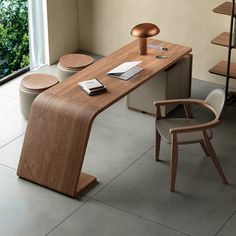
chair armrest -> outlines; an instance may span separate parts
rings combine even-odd
[[[188,99],[178,99],[164,100],[154,101],[154,106],[156,106],[158,111],[161,105],[162,106],[171,104],[188,105],[199,105],[206,108],[212,112],[215,116],[217,116],[216,112],[213,107],[211,107],[208,103],[203,100],[197,99],[190,99],[186,98]],[[186,107],[185,110],[188,118],[189,115],[189,119],[192,115],[193,114],[188,113],[187,115],[188,111],[186,111]]]
[[[193,104],[195,104],[203,106],[207,106],[207,105],[203,100],[197,99],[192,99],[186,98],[188,99],[178,99],[162,100],[154,101],[154,106],[156,106],[156,119],[161,119],[161,114],[160,107],[163,106],[172,104],[183,105],[185,105],[184,106],[186,117],[191,118],[193,118],[190,105]]]
[[[205,104],[205,101],[198,99],[172,99],[170,100],[162,100],[156,101],[154,102],[154,106],[161,106],[171,104],[196,104],[205,106],[206,102]]]
[[[191,132],[202,130],[208,129],[212,128],[216,126],[220,123],[220,120],[217,119],[213,119],[215,120],[206,123],[197,125],[181,127],[176,128],[172,128],[168,131],[172,134],[182,133]]]

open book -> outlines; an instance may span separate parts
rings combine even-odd
[[[115,68],[108,72],[107,71],[107,75],[118,78],[123,80],[127,80],[129,79],[144,69],[138,66],[142,61],[133,61],[131,62],[127,62],[123,63]]]

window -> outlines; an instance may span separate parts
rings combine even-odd
[[[6,77],[14,72],[22,72],[22,68],[24,68],[29,65],[29,45],[28,22],[28,5],[27,0],[0,0],[0,6],[1,4],[0,13],[0,82],[6,78]]]

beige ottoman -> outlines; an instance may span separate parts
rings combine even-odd
[[[31,105],[34,99],[42,92],[55,85],[59,82],[57,78],[51,75],[43,74],[31,74],[24,77],[21,82],[19,90],[20,100],[20,106],[21,112],[25,119],[28,119],[28,115],[30,110]]]
[[[59,61],[57,65],[59,74],[59,79],[61,82],[63,81],[72,75],[76,73],[81,70],[90,65],[94,62],[94,58],[93,58],[90,56],[82,54],[69,54],[62,56],[59,60]]]

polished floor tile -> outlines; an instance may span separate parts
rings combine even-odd
[[[154,140],[155,130],[155,118],[152,116],[138,112],[132,111],[127,108],[125,99],[123,99],[118,102],[96,117],[95,122],[97,124],[125,133],[137,136],[152,141]]]
[[[169,157],[165,154],[161,156],[162,162],[155,162],[153,159],[153,150],[152,150],[144,156],[133,165],[125,172],[111,183],[104,189],[95,195],[93,198],[128,212],[176,229],[191,235],[198,235],[205,236],[214,235],[221,227],[236,208],[236,174],[233,168],[225,167],[225,171],[231,184],[226,187],[222,182],[209,158],[201,158],[195,155],[180,151],[179,163],[176,186],[176,193],[169,192],[169,176],[170,166]]]
[[[163,226],[146,220],[142,218],[132,215],[118,209],[105,205],[93,200],[87,202],[84,206],[73,214],[54,230],[48,236],[62,236],[66,235],[75,236],[79,235],[94,236],[98,235],[105,236],[145,236],[143,235],[154,236],[158,235],[165,236],[182,236],[187,235]]]
[[[24,135],[22,135],[11,142],[7,145],[1,148],[0,149],[0,164],[4,165],[8,167],[16,170],[17,169],[20,156],[22,145],[23,145]]]
[[[93,125],[86,152],[85,159],[82,170],[85,172],[96,176],[99,184],[87,193],[90,196],[100,189],[106,184],[116,177],[123,171],[144,154],[153,146],[153,142],[130,134],[125,133],[106,127],[95,124]]]
[[[15,171],[6,167],[0,165],[0,187],[1,191],[0,198],[0,235],[13,236],[29,236],[36,235],[40,236],[44,235],[81,206],[86,202],[86,198],[80,199],[80,201],[72,199],[62,195],[33,184],[27,181],[17,178]]]
[[[236,232],[236,212],[234,212],[234,213],[227,223],[224,226],[219,232],[216,236],[235,236]]]
[[[192,82],[192,91],[191,96],[192,98],[205,99],[208,94],[214,89],[221,88],[219,89],[224,89],[224,86],[217,84],[212,83],[197,79],[193,79]]]
[[[20,82],[24,75],[23,75],[21,76],[20,76],[0,86],[0,95],[5,95],[5,96],[17,99],[19,99],[19,88]]]
[[[25,131],[26,126],[27,122],[24,119],[20,112],[19,104],[18,100],[4,95],[0,95],[0,109],[1,113],[0,118],[0,148],[10,142],[14,139],[22,135]]]

